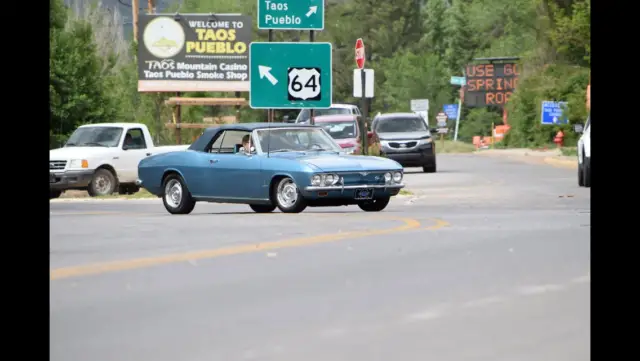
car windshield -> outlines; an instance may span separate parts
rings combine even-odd
[[[321,127],[334,139],[344,139],[355,138],[357,137],[356,126],[356,121],[327,122],[317,122],[316,120],[316,125]]]
[[[341,149],[335,142],[326,132],[319,128],[276,128],[274,129],[262,129],[257,131],[257,135],[262,152],[279,152],[302,151],[331,151],[340,152]]]
[[[352,114],[351,109],[347,108],[339,108],[335,108],[319,109],[315,109],[314,116],[339,115],[348,115]],[[310,111],[307,109],[302,109],[300,116],[300,121],[308,121],[310,118]]]
[[[82,127],[75,130],[69,138],[65,146],[66,147],[88,146],[91,147],[117,147],[123,130],[121,127],[104,127],[101,126],[97,127]]]
[[[426,131],[427,129],[425,123],[422,119],[418,118],[392,118],[380,120],[375,130],[379,133],[409,132],[420,131]]]

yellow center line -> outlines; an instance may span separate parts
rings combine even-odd
[[[418,229],[422,226],[420,222],[412,218],[392,217],[385,216],[381,218],[403,222],[403,225],[391,228],[362,231],[346,232],[290,239],[286,240],[244,245],[238,245],[215,249],[197,251],[185,253],[133,259],[66,267],[50,270],[50,280],[56,280],[66,278],[83,276],[155,266],[165,264],[243,254],[259,252],[270,250],[305,246],[315,244],[334,242],[346,239],[350,239],[405,231]],[[437,229],[449,225],[446,221],[435,219],[436,224],[425,228],[431,230]]]

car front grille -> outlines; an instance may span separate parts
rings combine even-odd
[[[50,163],[50,170],[61,170],[65,169],[65,168],[67,161],[59,160],[51,160]]]
[[[390,142],[389,145],[392,148],[396,149],[411,148],[416,146],[417,142],[415,141],[411,141],[409,142]]]
[[[367,185],[384,184],[384,172],[357,172],[353,173],[349,173],[339,174],[342,178],[345,185]]]

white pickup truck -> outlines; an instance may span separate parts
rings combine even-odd
[[[140,188],[134,184],[138,175],[137,168],[141,159],[154,154],[188,149],[189,145],[155,147],[148,128],[144,124],[134,123],[100,123],[80,126],[72,133],[64,147],[50,150],[50,199],[59,197],[65,190],[87,190],[90,196],[99,196],[111,194],[117,191],[124,194],[137,192]]]

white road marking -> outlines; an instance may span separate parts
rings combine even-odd
[[[535,285],[519,287],[517,293],[524,295],[534,295],[563,290],[565,287],[561,285],[551,284],[545,285]]]
[[[408,315],[405,319],[405,322],[410,322],[423,321],[435,319],[444,316],[445,312],[443,308],[439,308],[437,309],[435,308]]]
[[[590,281],[590,274],[587,274],[587,275],[579,277],[577,277],[571,280],[572,283],[589,283]]]
[[[504,302],[507,301],[507,298],[502,296],[490,296],[492,297],[488,297],[470,301],[463,304],[462,307],[477,307]]]

